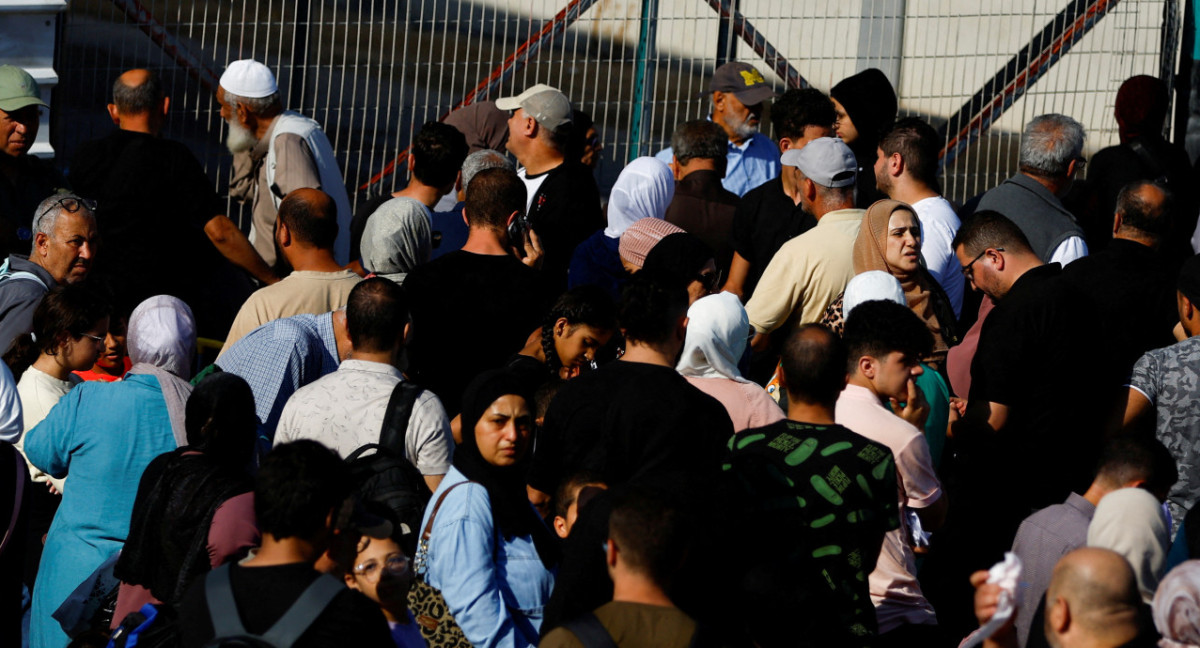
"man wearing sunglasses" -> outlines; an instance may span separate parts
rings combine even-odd
[[[32,329],[33,312],[46,293],[57,284],[80,282],[89,275],[98,241],[94,204],[73,194],[55,194],[42,201],[33,214],[33,249],[29,255],[11,254],[0,267],[0,349],[7,350],[15,338]]]

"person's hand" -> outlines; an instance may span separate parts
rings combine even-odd
[[[975,615],[980,626],[986,625],[996,613],[999,605],[1002,589],[999,584],[988,584],[989,571],[981,570],[973,573],[970,577],[970,583],[975,588],[974,603]],[[991,646],[1016,646],[1015,625],[1014,627],[1015,615],[1013,615],[989,637],[984,644],[985,648]]]
[[[911,376],[907,382],[907,395],[902,409],[897,398],[890,399],[893,410],[903,419],[919,429],[923,429],[930,410],[928,403],[920,389],[916,387],[915,378]]]
[[[965,417],[967,406],[967,400],[959,397],[951,397],[949,403],[948,420],[946,434],[947,438],[954,438],[953,430],[957,423]]]
[[[544,253],[538,235],[530,228],[526,227],[523,244],[524,256],[521,260],[528,266],[539,270],[543,261]]]
[[[48,490],[51,495],[61,495],[61,492],[55,487],[53,483],[47,481],[46,483]]]

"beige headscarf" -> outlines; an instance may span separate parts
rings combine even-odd
[[[904,273],[888,264],[885,254],[889,221],[893,213],[899,211],[910,212],[916,220],[917,215],[911,206],[896,200],[880,200],[873,204],[867,211],[853,248],[853,263],[855,275],[870,271],[884,271],[897,278],[901,283],[909,308],[922,318],[934,337],[934,356],[943,357],[948,348],[941,334],[941,327],[934,311],[928,275],[922,270],[909,274]]]

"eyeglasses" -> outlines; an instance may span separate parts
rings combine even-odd
[[[711,293],[715,292],[720,285],[722,276],[722,272],[718,270],[710,272],[701,273],[696,276],[695,280],[699,281],[708,292]]]
[[[39,215],[39,220],[55,208],[60,207],[69,213],[73,213],[78,212],[81,206],[93,212],[96,208],[96,202],[92,200],[68,196],[59,199]]]
[[[387,557],[382,564],[382,568],[391,574],[401,576],[408,572],[409,559],[402,555],[394,554]],[[357,575],[370,580],[377,580],[381,575],[381,563],[374,560],[369,560],[365,562],[357,565],[353,568],[353,572]]]
[[[105,339],[104,337],[101,337],[84,333],[80,336],[88,338],[98,343],[104,343]]]
[[[1000,247],[994,248],[986,248],[982,251],[969,263],[961,268],[962,273],[965,278],[970,279],[973,277],[972,270],[973,265],[985,255],[989,250],[993,250],[997,252],[1004,252],[1006,248]]]

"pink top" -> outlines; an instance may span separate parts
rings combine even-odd
[[[211,567],[242,559],[253,548],[258,546],[260,539],[253,506],[253,491],[232,497],[220,505],[214,513],[209,529],[207,548]],[[146,603],[161,604],[145,587],[121,582],[111,627],[115,629],[128,614],[139,610]]]
[[[941,485],[935,473],[926,440],[921,431],[886,408],[868,388],[848,384],[838,400],[835,413],[836,422],[869,439],[887,446],[894,455],[899,486],[898,493],[901,515],[901,527],[886,533],[877,566],[869,577],[869,590],[876,612],[879,630],[881,634],[906,624],[936,624],[936,617],[933,609],[924,596],[916,577],[915,556],[908,540],[909,530],[904,514],[905,508],[922,509],[936,502],[942,495]]]
[[[725,378],[716,378],[685,376],[686,380],[695,387],[719,401],[726,409],[733,423],[735,432],[768,425],[786,418],[784,411],[767,393],[761,386],[753,383],[744,383]]]

